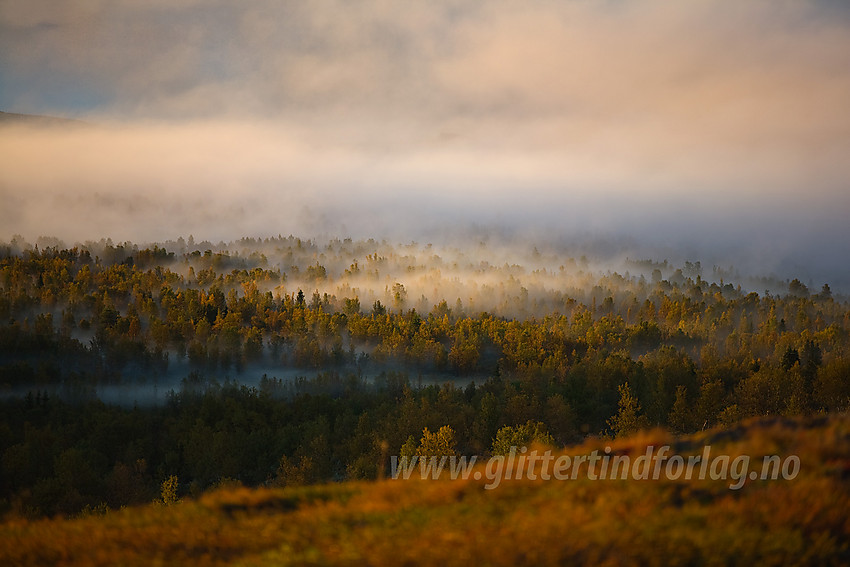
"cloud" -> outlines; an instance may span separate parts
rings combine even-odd
[[[559,238],[577,234],[632,237],[657,247],[686,247],[722,258],[745,251],[771,268],[792,258],[813,257],[827,270],[850,237],[841,217],[849,209],[850,149],[850,19],[841,3],[823,2],[485,2],[195,2],[90,1],[61,3],[37,0],[0,3],[0,103],[5,110],[82,115],[99,126],[91,129],[0,132],[0,196],[8,205],[0,217],[5,234],[55,234],[68,240],[105,237],[157,240],[185,233],[215,239],[257,234],[337,232],[427,238],[474,224]]]

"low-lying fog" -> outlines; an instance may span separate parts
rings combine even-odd
[[[4,111],[76,117],[90,125],[0,128],[0,240],[54,235],[69,243],[102,237],[146,243],[189,235],[215,242],[251,235],[345,236],[464,245],[493,232],[512,244],[588,244],[622,256],[699,260],[849,289],[850,195],[850,10],[839,2],[665,2],[440,2],[416,4],[312,2],[126,2],[58,5],[50,0],[34,0],[0,8],[0,107]]]
[[[617,247],[578,241],[566,246],[541,240],[515,241],[500,232],[488,233],[481,229],[468,232],[462,243],[446,245],[332,238],[310,240],[291,236],[216,243],[185,238],[157,243],[171,255],[140,253],[137,243],[85,242],[82,246],[103,264],[123,263],[129,257],[140,270],[166,269],[178,275],[171,285],[176,289],[209,289],[212,284],[226,293],[247,294],[254,290],[293,297],[301,290],[308,305],[321,301],[322,309],[335,313],[351,309],[345,300],[358,297],[360,313],[370,313],[378,300],[390,311],[401,312],[414,308],[422,315],[431,312],[474,316],[486,311],[496,316],[521,319],[561,314],[571,317],[580,306],[602,305],[610,297],[615,305],[642,305],[658,288],[655,282],[663,278],[682,286],[689,277],[706,291],[711,284],[729,284],[732,294],[739,285],[742,292],[789,294],[789,281],[777,278],[747,276],[747,272],[731,266],[707,265],[696,259],[680,263],[622,256]],[[375,346],[367,342],[355,343],[346,333],[339,348],[350,355],[343,364],[330,364],[325,372],[293,364],[291,345],[282,347],[266,334],[261,355],[250,361],[219,363],[190,362],[187,352],[168,349],[164,358],[112,367],[120,378],[94,383],[70,379],[32,386],[71,401],[96,397],[106,402],[144,405],[165,403],[171,391],[202,390],[230,381],[252,387],[263,387],[263,377],[281,382],[272,385],[276,394],[289,395],[299,388],[342,391],[351,375],[373,382],[384,372],[405,372],[412,384],[483,381],[489,376],[486,363],[482,375],[464,376],[407,365],[399,360],[371,359]],[[21,254],[36,247],[67,247],[56,238],[41,238],[33,244],[18,239],[0,245],[4,253]],[[63,332],[95,351],[95,331],[87,325],[69,327]],[[64,328],[64,303],[49,307],[55,329]],[[15,319],[32,321],[46,306],[15,312]],[[32,388],[2,390],[1,395],[23,396]],[[78,307],[77,319],[91,318],[92,314]],[[318,378],[319,384],[306,384],[297,380]],[[809,285],[811,293],[820,291],[820,285]]]
[[[827,156],[814,160],[824,167],[816,171],[780,152],[769,159],[758,150],[749,161],[739,156],[719,164],[705,157],[698,165],[678,151],[648,157],[644,149],[606,153],[599,147],[548,148],[510,144],[487,151],[456,140],[407,143],[394,147],[368,148],[354,142],[334,144],[286,124],[207,123],[172,125],[130,125],[60,129],[7,127],[0,131],[0,153],[4,161],[0,185],[4,205],[0,211],[0,239],[8,241],[17,233],[34,242],[38,236],[56,236],[69,244],[111,236],[114,241],[159,242],[181,236],[214,241],[293,234],[304,236],[369,238],[464,246],[484,241],[524,248],[581,247],[610,256],[702,261],[704,265],[732,265],[746,273],[794,278],[818,285],[827,281],[837,290],[850,290],[848,255],[850,195],[838,178],[850,179],[850,161],[839,162]],[[487,258],[498,266],[509,258]]]

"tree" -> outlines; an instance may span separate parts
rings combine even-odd
[[[781,362],[782,369],[786,371],[790,370],[795,364],[800,362],[800,357],[798,351],[790,346],[788,346],[782,357]]]
[[[740,412],[741,417],[745,417],[781,414],[791,394],[789,376],[791,372],[772,366],[762,365],[758,370],[740,382],[735,389],[735,400]]]
[[[819,407],[831,411],[847,411],[850,407],[850,360],[837,359],[830,362],[818,370],[814,388],[814,397]]]
[[[506,455],[510,453],[512,449],[517,450],[521,447],[526,447],[533,443],[550,446],[554,446],[555,442],[543,423],[529,420],[525,425],[509,426],[502,427],[497,433],[493,441],[492,452],[495,455]]]
[[[306,278],[317,281],[325,280],[327,277],[327,272],[325,267],[321,265],[317,262],[314,266],[308,266],[306,270]]]
[[[303,455],[297,460],[283,455],[280,459],[276,477],[274,481],[276,485],[281,487],[290,486],[301,486],[314,483],[316,479],[315,463],[311,457]]]
[[[808,297],[809,291],[806,285],[802,283],[799,279],[795,278],[789,284],[789,294],[799,297]]]
[[[399,283],[395,283],[392,288],[393,302],[394,307],[397,311],[401,312],[404,307],[407,297],[407,292],[403,284]]]
[[[407,457],[409,458],[417,455],[418,451],[418,446],[414,436],[410,434],[407,439],[400,449],[399,453],[401,457]]]
[[[806,340],[800,353],[801,372],[806,380],[807,385],[811,385],[815,377],[818,368],[822,363],[822,352],[819,346],[812,340]]]
[[[177,493],[179,484],[177,475],[171,475],[162,482],[160,494],[161,496],[161,503],[167,505],[171,505],[179,501],[178,500]]]
[[[675,396],[675,400],[668,419],[669,426],[674,433],[681,434],[688,433],[693,430],[693,412],[687,400],[687,392],[685,386],[679,385],[676,389]]]
[[[355,297],[356,298],[345,298],[343,312],[347,315],[352,315],[359,314],[361,307],[360,303],[359,298]]]
[[[641,408],[637,397],[632,394],[628,383],[623,383],[618,388],[620,398],[618,405],[619,409],[617,414],[608,420],[608,425],[615,437],[625,437],[649,426],[645,416],[639,415]]]
[[[711,379],[707,379],[701,384],[699,397],[697,401],[696,412],[697,420],[696,427],[702,429],[714,426],[723,407],[723,403],[725,396],[725,391],[723,383],[721,379],[716,377]]]
[[[262,331],[255,327],[251,327],[247,332],[244,347],[244,352],[245,358],[249,361],[255,361],[261,359],[263,352],[263,338]]]
[[[555,394],[547,398],[544,411],[545,419],[554,438],[563,443],[569,442],[577,438],[578,434],[576,426],[577,416],[571,405],[559,394]]]
[[[646,412],[652,423],[659,424],[665,423],[670,414],[675,398],[676,391],[679,386],[684,386],[687,392],[695,393],[697,389],[696,374],[693,362],[687,354],[669,345],[666,345],[642,358],[646,375],[651,383],[651,390],[647,392],[641,391],[641,395],[650,396],[644,399],[647,405]]]
[[[456,448],[455,431],[447,425],[442,427],[436,432],[431,432],[428,428],[424,428],[423,433],[418,446],[413,451],[413,446],[415,442],[413,436],[410,436],[401,449],[401,456],[410,456],[417,455],[425,458],[435,456],[453,456],[457,455]]]
[[[467,374],[473,372],[478,364],[480,356],[481,338],[472,328],[465,328],[458,326],[451,348],[448,354],[448,359],[454,370],[460,374]]]

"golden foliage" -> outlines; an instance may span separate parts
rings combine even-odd
[[[608,442],[616,454],[640,455],[648,444],[670,443],[679,454],[696,454],[707,444],[728,455],[799,455],[803,467],[795,480],[753,481],[737,491],[728,490],[728,481],[588,481],[505,481],[497,490],[484,490],[484,480],[390,481],[275,489],[226,488],[169,506],[150,506],[73,519],[10,520],[0,526],[0,565],[148,565],[152,564],[237,565],[372,564],[613,565],[767,564],[846,565],[850,538],[850,416],[797,419],[777,418],[749,421],[730,430],[711,430],[678,440],[661,431],[646,431],[637,436]],[[603,447],[602,439],[569,450],[577,455]]]

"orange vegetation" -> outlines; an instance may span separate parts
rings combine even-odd
[[[705,565],[749,564],[772,565],[841,565],[850,561],[850,415],[802,419],[770,418],[749,421],[733,429],[710,431],[678,439],[658,430],[616,441],[592,440],[568,450],[570,454],[586,453],[610,445],[617,454],[640,455],[648,444],[668,444],[681,455],[696,454],[708,443],[715,454],[748,455],[755,461],[768,454],[798,455],[802,466],[794,480],[757,480],[731,491],[727,481],[613,480],[505,481],[495,490],[484,490],[485,480],[388,480],[374,483],[358,482],[280,489],[226,488],[168,506],[157,504],[71,519],[9,520],[0,526],[0,565],[275,565],[344,564],[361,565],[468,564]]]

